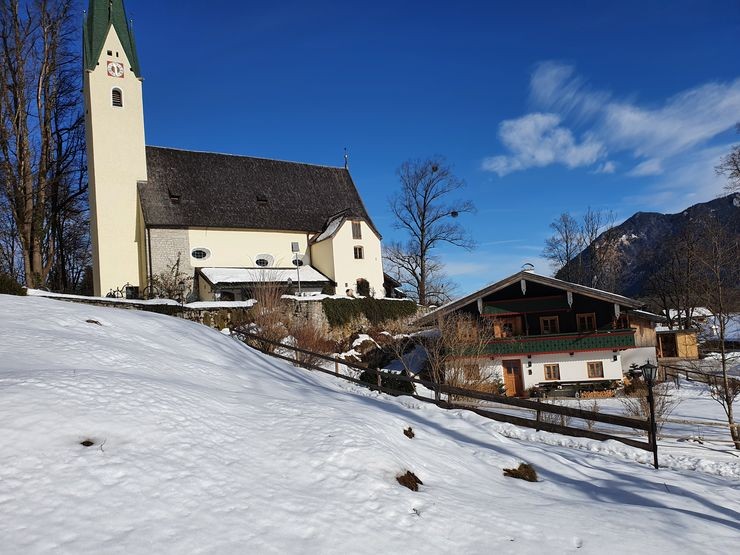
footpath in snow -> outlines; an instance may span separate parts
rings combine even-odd
[[[740,544],[740,473],[731,463],[703,470],[699,465],[653,470],[627,447],[585,442],[575,449],[542,439],[553,436],[496,424],[464,411],[447,411],[403,397],[388,397],[263,356],[227,336],[194,323],[156,314],[75,304],[48,299],[0,296],[0,553],[506,553],[733,553]],[[502,471],[524,461],[534,464],[541,481],[531,483],[504,477]],[[424,482],[417,493],[399,486],[394,477],[410,469]],[[402,435],[408,425],[415,431],[413,440]]]

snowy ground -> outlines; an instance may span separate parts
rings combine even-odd
[[[683,465],[676,459],[665,459],[674,469],[652,470],[644,453],[619,444],[575,440],[491,422],[465,411],[446,411],[405,398],[391,398],[266,358],[228,337],[193,323],[155,314],[78,305],[46,299],[0,296],[0,551],[4,553],[247,553],[499,553],[732,553],[740,543],[740,467],[731,462]],[[518,465],[525,460],[537,468],[541,481],[533,483],[503,477],[502,469]],[[425,483],[417,493],[398,486],[394,476],[409,469]],[[401,430],[411,425],[417,437],[409,441]],[[86,438],[96,442],[89,448],[79,444]]]

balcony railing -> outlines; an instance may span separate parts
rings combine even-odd
[[[521,336],[494,340],[486,347],[485,354],[494,355],[537,354],[605,350],[617,350],[635,347],[634,329],[622,329],[620,330],[602,330],[584,333],[565,333],[546,335]]]

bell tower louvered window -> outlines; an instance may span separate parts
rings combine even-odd
[[[123,107],[123,95],[121,90],[115,87],[112,91],[112,107]]]

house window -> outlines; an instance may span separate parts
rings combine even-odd
[[[549,317],[540,317],[541,333],[544,334],[555,334],[559,333],[559,320],[557,316],[553,316]]]
[[[577,328],[579,332],[596,331],[596,326],[595,313],[584,313],[582,314],[577,314]]]
[[[292,264],[295,266],[300,267],[304,265],[304,261],[300,258],[297,258],[297,257],[292,260]]]
[[[267,259],[263,258],[258,258],[255,262],[257,266],[262,267],[266,267],[269,265],[269,261]]]
[[[196,248],[191,251],[191,256],[195,259],[199,260],[203,260],[207,259],[210,255],[210,251],[208,249],[202,248]]]
[[[361,222],[352,222],[352,231],[353,239],[357,240],[362,239],[361,226]]]
[[[603,378],[604,376],[603,368],[603,364],[600,360],[599,362],[587,362],[588,368],[588,378]]]
[[[547,364],[544,366],[545,376],[545,380],[560,380],[560,373],[558,364]]]
[[[354,259],[364,259],[364,251],[363,247],[359,246],[355,246],[354,249]]]
[[[630,325],[628,315],[623,314],[614,320],[614,325],[615,329],[630,329]]]

